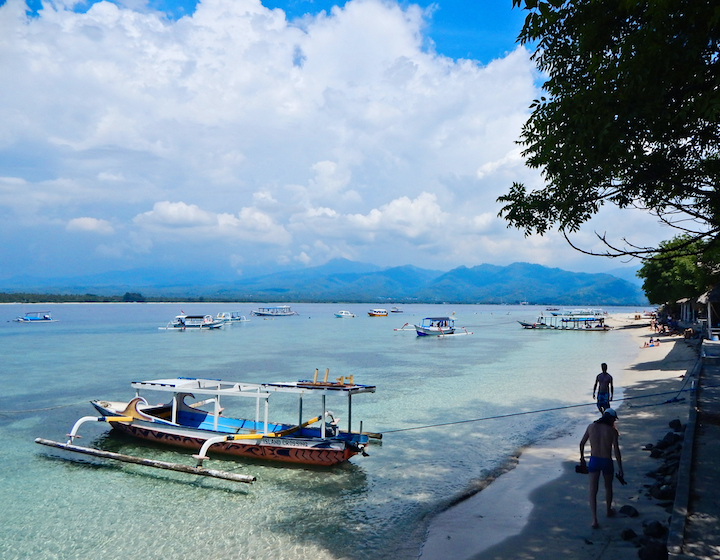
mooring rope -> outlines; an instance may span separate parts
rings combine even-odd
[[[432,428],[477,422],[496,419],[500,419],[540,413],[590,406],[596,406],[596,402],[584,403],[560,406],[536,410],[510,413],[484,417],[480,418],[441,423],[429,425],[387,430],[381,433],[385,434]],[[669,399],[664,402],[655,404],[669,404],[676,401],[679,394],[683,392],[696,390],[693,388],[682,388],[678,391],[669,391],[644,395],[615,399],[614,402],[627,401],[673,394],[676,394],[675,398]],[[708,388],[711,386],[706,386],[703,388]]]
[[[84,400],[73,403],[42,408],[33,409],[11,410],[4,411],[0,409],[0,415],[22,414],[26,413],[39,412],[75,406],[86,403],[88,401]]]

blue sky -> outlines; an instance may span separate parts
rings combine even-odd
[[[487,263],[506,265],[519,260],[591,273],[615,268],[625,263],[587,257],[571,249],[559,234],[526,238],[499,219],[496,199],[518,180],[535,189],[543,184],[540,173],[526,168],[516,141],[541,81],[526,49],[514,43],[525,15],[505,1],[413,3],[376,0],[262,2],[258,0],[154,1],[75,3],[71,0],[26,4],[21,0],[0,3],[0,123],[0,262],[0,279],[21,275],[62,276],[149,267],[211,267],[239,276],[282,267],[316,266],[337,257],[384,266],[407,264],[441,270]],[[648,215],[606,209],[573,239],[582,247],[599,249],[595,230],[619,242],[624,236],[640,246],[665,237]]]

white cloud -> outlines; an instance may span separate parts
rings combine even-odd
[[[134,218],[135,223],[150,227],[168,227],[189,228],[212,225],[217,222],[217,217],[210,213],[200,209],[197,205],[180,202],[175,203],[167,201],[154,203],[153,210],[140,214]]]
[[[114,229],[110,223],[106,220],[89,217],[81,217],[79,218],[75,218],[69,221],[66,227],[67,231],[72,231],[91,232],[106,235],[114,233]]]
[[[235,239],[281,245],[289,242],[289,235],[284,228],[276,223],[272,217],[258,209],[250,207],[244,207],[235,215],[231,213],[215,213],[201,209],[197,205],[178,202],[163,201],[155,203],[152,210],[137,215],[133,220],[134,224],[144,230],[147,235],[155,236],[157,240],[163,240],[169,232],[186,241],[191,238],[196,242],[207,242],[218,238]]]
[[[103,245],[105,256],[143,254],[182,259],[189,243],[205,245],[235,268],[238,253],[250,264],[261,259],[315,264],[339,255],[384,265],[404,263],[441,268],[505,259],[535,261],[541,253],[528,250],[522,236],[497,219],[497,197],[508,190],[514,179],[537,185],[539,174],[523,167],[515,142],[536,92],[534,67],[523,47],[485,66],[466,60],[457,61],[423,50],[426,13],[417,6],[378,0],[351,0],[342,8],[290,25],[281,10],[268,10],[257,0],[203,0],[192,15],[173,22],[150,10],[100,2],[81,14],[60,3],[48,3],[36,18],[27,19],[23,0],[8,0],[0,8],[0,123],[0,206],[6,225],[25,228],[43,242],[37,223],[69,225],[76,216],[94,216],[128,235],[127,245]],[[576,257],[561,238],[548,252],[558,265]],[[632,226],[614,221],[613,232],[622,235]],[[26,263],[33,256],[18,253],[18,262]],[[70,239],[66,250],[77,250]]]

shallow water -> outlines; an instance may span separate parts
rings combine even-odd
[[[284,559],[416,559],[430,516],[500,465],[520,446],[569,432],[571,423],[596,417],[593,406],[403,431],[399,430],[590,402],[593,381],[602,360],[612,368],[637,351],[630,338],[618,332],[598,333],[524,331],[516,320],[533,320],[543,309],[530,306],[406,305],[403,313],[383,318],[367,317],[368,304],[296,304],[300,316],[267,320],[258,317],[214,332],[169,332],[157,329],[179,312],[215,314],[223,310],[249,312],[263,304],[64,304],[0,306],[0,376],[4,389],[0,402],[0,528],[0,558],[64,559],[143,554],[143,558]],[[330,378],[353,374],[356,383],[377,385],[377,393],[353,397],[353,429],[384,433],[383,441],[370,444],[369,455],[332,468],[289,467],[249,460],[212,460],[206,466],[257,476],[257,483],[247,485],[78,456],[33,444],[36,436],[63,442],[76,419],[94,413],[90,399],[128,400],[133,394],[129,382],[181,375],[251,382],[310,380],[315,369],[330,368]],[[75,443],[161,460],[194,464],[187,452],[149,445],[108,433],[105,423],[81,427],[82,439]],[[454,314],[457,323],[475,334],[438,339],[392,330],[427,316]],[[298,413],[296,401],[271,398],[272,419],[294,422]],[[51,310],[58,323],[33,325],[10,322],[14,317],[39,308]],[[328,402],[328,408],[346,421],[345,402]],[[342,308],[357,313],[354,319],[336,319],[332,313]],[[319,413],[320,403],[305,402],[305,417]],[[631,312],[635,309],[610,308],[610,312]]]

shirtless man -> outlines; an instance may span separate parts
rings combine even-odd
[[[602,362],[601,366],[602,372],[597,375],[593,389],[593,398],[595,398],[597,390],[597,406],[600,412],[602,413],[609,408],[614,395],[613,378],[607,371],[607,364]]]
[[[589,440],[591,448],[591,455],[587,465],[589,476],[589,501],[592,517],[592,528],[599,528],[597,516],[597,496],[600,474],[603,474],[606,502],[606,513],[608,517],[614,516],[616,511],[612,508],[614,467],[612,458],[613,452],[618,465],[618,473],[622,483],[624,475],[618,440],[619,435],[615,425],[617,414],[611,407],[604,412],[602,417],[589,425],[580,443],[580,459],[583,464],[585,460],[584,453],[585,445]]]

